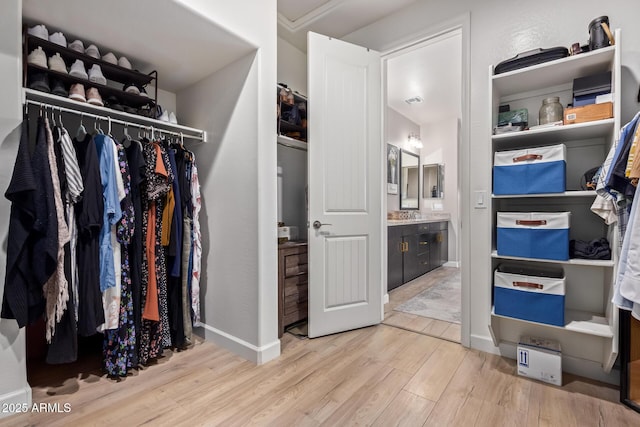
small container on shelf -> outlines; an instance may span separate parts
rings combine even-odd
[[[563,120],[563,108],[559,101],[559,97],[549,97],[544,99],[541,107],[539,111],[539,124],[542,125],[557,122]]]
[[[494,152],[493,183],[493,193],[497,195],[560,193],[566,191],[566,146],[562,144],[551,146],[530,148],[515,150]]]
[[[499,256],[508,256],[565,261],[569,259],[569,234],[570,212],[497,212],[497,225],[496,240],[497,252]]]
[[[516,264],[500,264],[494,273],[494,306],[495,314],[518,319],[564,327],[565,293],[566,280],[563,268],[549,268],[521,266]]]

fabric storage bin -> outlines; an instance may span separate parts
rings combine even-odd
[[[569,260],[569,226],[570,212],[497,212],[497,231],[496,242],[498,256],[512,256],[541,259],[564,260]]]
[[[566,283],[563,268],[522,267],[505,264],[500,264],[494,274],[494,308],[495,314],[529,321],[564,327],[565,287]]]
[[[557,193],[566,191],[566,148],[564,144],[551,146],[498,152],[494,153],[493,182],[493,193],[497,195],[528,194]]]

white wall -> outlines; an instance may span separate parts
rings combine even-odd
[[[444,164],[444,199],[421,199],[421,212],[433,212],[433,204],[442,204],[442,211],[451,215],[448,232],[449,236],[448,255],[448,261],[459,262],[458,249],[457,245],[459,234],[458,180],[458,118],[450,118],[437,123],[423,124],[420,128],[420,132],[424,146],[421,150],[421,165],[430,164]]]
[[[246,40],[257,48],[255,55],[250,55],[177,94],[178,110],[187,124],[203,127],[211,131],[211,144],[197,150],[206,161],[199,163],[199,170],[204,171],[203,200],[208,208],[200,222],[206,222],[209,244],[202,261],[206,262],[207,286],[204,296],[207,337],[258,363],[263,363],[281,354],[277,332],[277,169],[275,136],[276,130],[275,90],[277,57],[276,0],[239,0],[232,2],[221,0],[180,0],[202,15]]]
[[[411,133],[420,134],[420,126],[390,107],[386,107],[386,142],[395,146],[403,150],[411,152],[420,155],[420,150],[409,145],[407,136]],[[400,195],[387,194],[387,212],[399,210],[400,200]]]
[[[305,96],[307,95],[307,55],[282,38],[278,37],[277,42],[277,82],[287,84],[289,88]]]
[[[540,0],[532,7],[514,7],[512,2],[501,0],[473,1],[419,0],[397,13],[344,37],[348,41],[383,51],[423,35],[446,29],[449,23],[470,12],[470,77],[468,82],[470,89],[469,145],[463,147],[462,160],[462,207],[472,206],[471,196],[476,189],[491,193],[491,155],[490,142],[491,114],[489,108],[488,74],[490,65],[496,64],[521,52],[540,47],[567,46],[576,41],[585,42],[588,38],[588,24],[594,17],[607,14],[613,28],[622,28],[623,103],[622,108],[622,123],[628,120],[640,107],[636,101],[640,76],[640,28],[637,24],[640,7],[636,1],[612,0],[606,3],[594,0],[558,2],[553,0]],[[491,209],[474,209],[462,214],[463,222],[466,214],[469,222],[462,225],[469,230],[469,248],[461,248],[463,275],[468,281],[470,320],[470,344],[479,348],[493,348],[488,328],[491,303],[491,266],[489,261],[491,245]]]

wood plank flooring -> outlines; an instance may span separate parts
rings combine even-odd
[[[434,286],[444,279],[456,273],[459,269],[450,267],[440,267],[405,284],[389,292],[389,303],[385,305],[385,317],[383,323],[392,326],[459,343],[461,340],[461,328],[460,324],[433,319],[393,310],[399,305],[409,300],[423,291]]]
[[[256,366],[210,343],[199,341],[189,350],[175,353],[169,351],[158,362],[117,382],[100,375],[99,356],[87,356],[77,366],[32,368],[30,374],[34,402],[71,404],[71,413],[28,413],[1,419],[0,426],[108,426],[123,425],[178,426],[245,426],[348,426],[352,425],[405,426],[640,426],[640,414],[618,403],[618,390],[613,387],[565,374],[563,387],[557,387],[516,376],[515,361],[461,347],[452,342],[385,325],[371,327],[311,340],[298,338],[287,333],[282,337],[282,357],[261,366]]]

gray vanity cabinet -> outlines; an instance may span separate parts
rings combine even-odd
[[[448,252],[448,246],[447,221],[437,222],[388,226],[388,280],[387,291],[391,290],[420,276],[442,265],[447,262]]]

